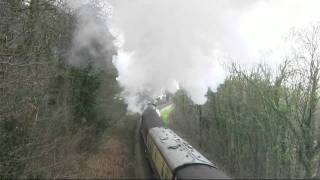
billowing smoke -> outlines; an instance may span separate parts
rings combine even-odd
[[[114,44],[113,45],[114,38],[109,31],[108,24],[108,20],[111,11],[109,10],[110,6],[107,2],[103,3],[102,1],[92,0],[68,0],[67,4],[70,8],[72,12],[76,17],[75,30],[73,33],[73,41],[72,48],[70,52],[69,63],[74,66],[83,67],[90,65],[104,69],[112,67],[112,58],[116,51]]]
[[[86,42],[86,37],[95,38],[108,49],[110,40],[102,36],[106,25],[116,38],[114,42],[118,47],[118,55],[112,60],[119,73],[118,81],[123,88],[122,94],[128,104],[128,109],[135,112],[139,112],[144,103],[160,94],[165,90],[173,92],[180,88],[185,89],[195,103],[201,104],[206,101],[205,95],[209,87],[214,91],[228,74],[222,66],[230,60],[250,66],[263,60],[272,65],[278,64],[282,60],[283,36],[290,31],[291,26],[300,26],[320,19],[318,8],[320,4],[318,0],[223,0],[91,0],[69,1],[72,7],[79,7],[79,2],[86,3],[90,2],[98,5],[108,14],[112,11],[112,18],[106,15],[104,24],[90,18],[91,14],[86,14],[82,17],[83,25],[79,30],[75,38],[76,50],[78,45],[92,46]],[[84,62],[74,62],[78,64]]]
[[[147,94],[151,97],[159,96],[165,89],[171,92],[175,92],[179,88],[185,89],[195,103],[201,104],[206,101],[205,95],[209,87],[215,89],[224,79],[226,75],[222,67],[221,56],[221,51],[231,51],[241,57],[247,50],[245,46],[242,47],[237,45],[243,40],[232,30],[238,27],[237,21],[239,13],[244,11],[252,5],[254,1],[233,1],[233,3],[223,0],[219,1],[205,0],[198,1],[194,0],[160,0],[142,0],[138,1],[126,0],[116,0],[110,2],[114,7],[114,15],[112,19],[112,27],[118,29],[124,39],[124,43],[117,57],[114,62],[119,71],[119,75],[118,80],[125,89],[123,93],[129,104],[129,110],[138,111],[141,103],[140,98],[141,91]]]
[[[273,65],[279,63],[282,58],[279,52],[273,53],[274,49],[280,50],[282,36],[288,32],[291,26],[299,25],[310,17],[319,17],[318,12],[315,8],[318,3],[314,1],[285,0],[281,1],[275,0],[263,0],[257,1],[251,0],[135,0],[109,0],[115,9],[110,27],[117,30],[121,36],[123,43],[114,62],[119,71],[118,81],[124,88],[123,94],[129,105],[129,110],[135,111],[139,110],[141,103],[140,95],[142,92],[152,97],[159,96],[164,89],[174,92],[180,87],[185,89],[195,103],[201,104],[206,101],[205,95],[209,86],[214,91],[227,75],[222,65],[230,59],[241,64],[250,65],[257,63],[262,59]]]

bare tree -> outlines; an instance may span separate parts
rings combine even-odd
[[[305,170],[305,177],[309,178],[313,176],[315,172],[315,166],[314,161],[316,157],[320,152],[319,134],[317,130],[318,129],[317,124],[320,120],[316,115],[317,108],[319,103],[319,91],[320,69],[320,25],[313,25],[313,27],[295,32],[293,37],[295,38],[296,46],[294,50],[294,61],[296,68],[296,72],[293,77],[291,83],[295,87],[294,92],[299,96],[296,96],[296,104],[298,112],[295,118],[298,124],[297,129],[300,139],[299,158],[303,165]]]

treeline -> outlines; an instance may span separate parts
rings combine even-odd
[[[209,90],[207,94],[208,101],[202,106],[194,105],[185,91],[181,90],[174,96],[175,109],[171,116],[171,126],[188,138],[193,144],[197,146],[223,169],[228,172],[231,176],[239,178],[320,178],[320,106],[319,102],[320,64],[320,26],[316,25],[311,27],[293,32],[291,36],[295,47],[275,72],[266,65],[259,65],[250,70],[242,68],[234,63],[230,68],[230,76],[217,88],[216,92]]]
[[[79,177],[79,160],[83,158],[83,154],[94,150],[101,136],[115,121],[124,117],[126,108],[123,102],[115,98],[120,90],[115,79],[117,73],[111,63],[100,64],[99,69],[94,63],[97,58],[110,62],[115,51],[111,48],[106,51],[103,44],[94,39],[78,49],[72,49],[74,33],[79,22],[76,13],[68,10],[63,1],[49,0],[0,0],[0,145],[0,178],[74,178]],[[66,63],[72,50],[74,57],[79,58],[88,63],[75,67]],[[109,38],[111,35],[107,29],[99,38]],[[113,47],[111,38],[109,45]]]

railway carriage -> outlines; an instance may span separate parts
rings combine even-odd
[[[176,134],[171,129],[165,128],[161,119],[159,115],[156,110],[156,106],[148,106],[144,112],[142,116],[140,131],[145,145],[147,156],[153,169],[157,176],[161,179],[228,179],[230,178],[221,171],[211,162],[202,155],[187,142]]]

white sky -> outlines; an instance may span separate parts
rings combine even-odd
[[[264,1],[260,1],[241,16],[239,22],[240,26],[239,30],[241,36],[247,44],[251,57],[255,58],[259,58],[263,52],[272,50],[273,61],[277,62],[281,61],[281,57],[279,57],[283,50],[284,42],[284,38],[289,32],[292,27],[300,28],[317,22],[320,20],[320,0],[266,0]]]

